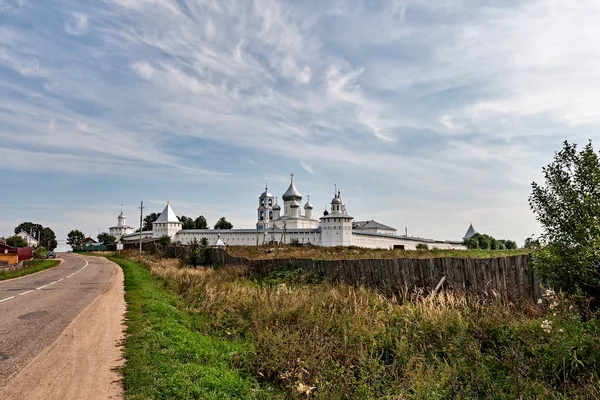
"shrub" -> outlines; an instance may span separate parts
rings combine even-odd
[[[423,243],[419,243],[416,245],[416,249],[419,250],[429,250],[429,248],[427,244]]]

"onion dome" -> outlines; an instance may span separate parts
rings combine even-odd
[[[331,204],[342,204],[342,200],[337,196],[335,196],[331,202]]]
[[[119,220],[125,220],[126,218],[123,214],[123,212],[121,212],[121,213],[118,217]]]
[[[291,208],[298,208],[302,205],[296,200],[294,200],[290,205]]]
[[[323,214],[325,216],[329,215],[329,213],[326,209]]]
[[[284,201],[298,200],[302,200],[302,196],[295,186],[293,178],[293,174],[291,174],[291,182],[289,187],[282,197]]]
[[[281,207],[277,204],[276,203],[273,207],[273,210],[277,211],[281,210]]]
[[[306,204],[304,205],[304,209],[307,210],[312,210],[313,208],[312,204],[310,202],[310,196],[308,196]]]

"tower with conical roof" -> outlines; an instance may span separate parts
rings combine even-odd
[[[168,201],[167,204],[163,211],[155,222],[152,223],[153,229],[153,237],[157,238],[167,236],[173,239],[177,233],[182,229],[182,224],[177,217],[175,213],[171,207]]]
[[[472,224],[473,223],[471,223],[463,239],[468,239],[470,238],[477,233]]]

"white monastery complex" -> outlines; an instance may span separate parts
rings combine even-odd
[[[369,248],[402,249],[412,250],[420,243],[427,244],[429,248],[448,249],[467,249],[460,241],[442,241],[398,235],[396,229],[374,221],[356,221],[348,213],[340,191],[337,187],[329,211],[325,211],[321,217],[314,216],[313,207],[308,196],[306,203],[302,206],[302,196],[296,187],[292,173],[290,184],[286,192],[282,195],[283,207],[278,204],[278,198],[273,196],[267,188],[258,198],[257,221],[255,228],[245,229],[182,229],[182,225],[169,203],[154,223],[152,231],[134,233],[134,228],[127,226],[125,217],[121,211],[117,226],[110,228],[110,234],[125,243],[131,243],[141,239],[149,240],[167,236],[173,241],[186,245],[194,239],[208,238],[210,245],[255,246],[265,244],[288,244],[296,241],[300,244],[322,246],[355,246]]]

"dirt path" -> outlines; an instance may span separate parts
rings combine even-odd
[[[115,268],[108,284],[102,293],[79,314],[52,345],[47,348],[16,375],[9,379],[5,387],[0,389],[0,399],[6,400],[37,399],[51,400],[108,399],[123,399],[122,387],[120,374],[114,368],[123,365],[121,343],[124,337],[124,328],[123,319],[125,307],[122,269],[111,263]]]

